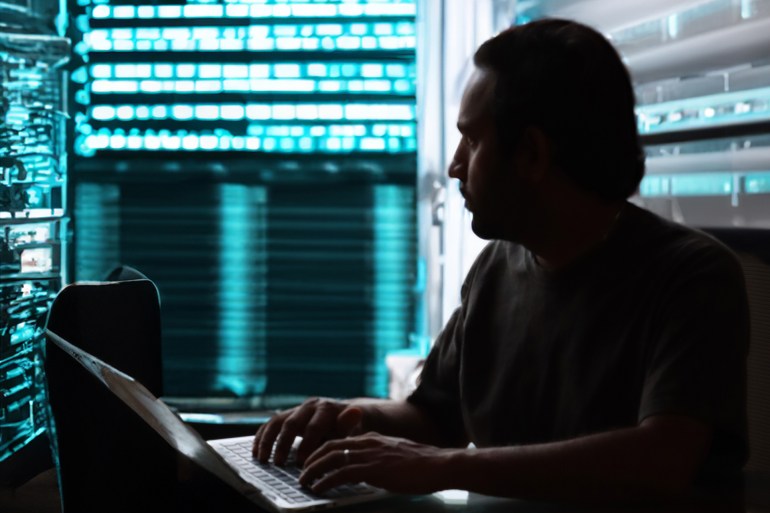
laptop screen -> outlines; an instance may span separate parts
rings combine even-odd
[[[46,334],[47,338],[75,360],[100,381],[107,389],[124,403],[172,447],[218,477],[244,495],[254,495],[254,490],[242,480],[200,436],[197,432],[188,426],[166,405],[136,380],[97,358],[83,351],[47,329]],[[117,423],[121,419],[110,419]]]

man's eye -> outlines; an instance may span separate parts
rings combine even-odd
[[[476,147],[477,143],[477,140],[473,138],[469,137],[466,136],[465,139],[466,139],[466,143],[469,147],[473,148]]]

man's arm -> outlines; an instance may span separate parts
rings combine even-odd
[[[263,462],[268,460],[274,447],[274,460],[278,465],[283,464],[296,437],[302,436],[303,440],[298,449],[297,459],[300,464],[324,442],[347,437],[371,431],[436,446],[467,446],[459,410],[459,402],[456,398],[457,355],[455,341],[461,330],[462,308],[458,308],[451,317],[427,359],[421,375],[421,382],[417,392],[421,392],[421,406],[414,403],[414,394],[409,401],[395,401],[365,398],[342,401],[325,398],[312,398],[295,408],[277,414],[257,431],[253,447],[253,455]],[[452,418],[455,422],[447,422],[446,417]],[[425,408],[426,402],[433,408]]]
[[[434,421],[419,408],[407,401],[362,399],[352,401],[352,405],[363,409],[363,421],[361,427],[361,432],[376,432],[383,435],[404,438],[420,443],[440,447],[451,445],[456,446],[468,444],[467,439],[461,442],[455,441],[449,442],[439,429]]]
[[[705,458],[711,441],[711,429],[700,422],[681,416],[654,416],[646,419],[637,427],[615,430],[565,441],[534,445],[472,451],[457,455],[458,472],[456,476],[460,483],[449,483],[451,487],[466,488],[480,493],[536,499],[579,501],[609,501],[652,498],[666,498],[682,494],[692,485],[699,466]]]
[[[346,482],[364,481],[390,490],[408,493],[425,493],[455,488],[496,496],[576,502],[614,502],[622,500],[669,498],[681,494],[691,486],[698,468],[708,451],[711,439],[711,429],[698,421],[683,416],[661,415],[645,419],[639,426],[615,430],[564,441],[536,445],[478,449],[442,449],[371,435],[329,442],[309,458],[301,481],[319,492]]]

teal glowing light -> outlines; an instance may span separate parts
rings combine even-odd
[[[203,63],[199,65],[189,64],[178,64],[175,69],[169,64],[138,64],[116,65],[114,69],[106,65],[94,65],[91,70],[93,92],[101,94],[138,91],[145,92],[175,92],[186,87],[198,91],[279,92],[313,92],[317,91],[384,92],[396,91],[401,94],[414,94],[414,81],[394,79],[412,73],[408,65],[388,66],[387,73],[395,77],[384,77],[386,71],[380,64],[335,64],[327,66],[322,64],[246,65],[224,65]],[[329,76],[343,77],[348,80],[326,80]]]
[[[91,52],[133,51],[140,49],[147,51],[166,51],[170,49],[183,52],[204,50],[235,51],[251,50],[256,51],[287,51],[324,49],[329,50],[382,50],[415,49],[416,41],[413,27],[407,28],[409,24],[391,24],[387,30],[378,29],[376,35],[361,35],[360,24],[332,25],[325,26],[289,25],[252,26],[247,29],[242,27],[198,27],[193,29],[176,27],[156,28],[140,27],[135,29],[117,28],[96,28],[87,35]],[[313,35],[292,35],[298,32],[309,32],[304,28],[309,28]]]
[[[712,127],[735,123],[741,123],[770,120],[770,86],[750,90],[731,92],[647,105],[636,107],[639,133],[648,134],[671,131],[685,130],[708,126]]]
[[[275,66],[275,76],[279,78],[300,78],[300,66],[296,64],[280,64]]]
[[[647,175],[642,181],[640,185],[640,195],[643,197],[665,197],[670,196],[670,177],[657,175]]]
[[[194,118],[202,120],[215,120],[221,118],[220,110],[219,106],[215,105],[196,105],[194,108]]]
[[[413,200],[411,191],[395,186],[386,185],[375,187],[373,192],[375,208],[375,217],[373,229],[374,239],[374,276],[373,299],[375,312],[372,330],[374,339],[374,354],[373,362],[383,362],[388,352],[404,348],[404,342],[399,338],[410,329],[410,315],[404,315],[404,305],[409,305],[411,301],[413,263],[409,257],[414,241],[403,236],[414,222],[413,211],[409,206]],[[386,396],[388,383],[387,370],[384,365],[374,365],[368,375],[367,388],[372,395]]]
[[[78,137],[81,155],[94,155],[93,142],[101,152],[112,148],[103,142],[124,130],[125,142],[118,137],[122,150],[152,151],[169,150],[217,152],[237,149],[287,153],[340,152],[393,153],[413,152],[416,148],[415,61],[399,54],[394,63],[388,52],[415,52],[415,1],[312,2],[307,0],[263,0],[259,2],[192,2],[182,5],[112,5],[108,0],[91,5],[90,18],[100,22],[83,37],[89,54],[102,54],[96,62],[84,68],[89,73],[82,101],[88,107],[87,115],[101,130],[97,133],[86,133],[87,119]],[[362,52],[349,60],[326,60],[318,51]],[[237,56],[221,60],[192,58],[199,52],[219,52]],[[157,57],[134,60],[118,55],[138,51],[156,53]],[[269,60],[254,60],[252,52],[272,52]],[[294,18],[315,19],[314,23],[296,23]],[[294,52],[289,60],[281,58],[282,51]],[[165,129],[165,123],[190,125]],[[155,131],[160,129],[168,135],[155,139]],[[215,128],[223,131],[218,137],[208,136]],[[121,106],[112,102],[114,95],[121,95]],[[295,95],[291,102],[280,99],[286,94]],[[234,22],[240,18],[250,18],[250,23]],[[254,124],[267,123],[260,132]],[[231,95],[220,102],[219,93]],[[244,99],[233,101],[235,93]],[[358,95],[368,100],[356,101]],[[396,129],[382,127],[396,124]],[[367,54],[373,50],[383,54]]]
[[[229,184],[221,186],[220,215],[220,257],[218,288],[218,297],[221,305],[219,317],[217,371],[215,388],[239,396],[263,394],[267,383],[267,341],[265,311],[267,300],[266,282],[264,278],[267,264],[266,211],[267,194],[263,187]]]
[[[384,70],[382,64],[365,64],[361,66],[361,75],[368,78],[378,78],[384,76]]]
[[[134,110],[132,106],[121,106],[116,109],[116,114],[118,118],[122,120],[129,121],[134,119]]]
[[[770,170],[763,172],[755,172],[748,175],[744,178],[744,191],[748,194],[766,194],[770,193]]]
[[[643,180],[640,187],[640,194],[644,197],[688,197],[731,196],[737,193],[750,195],[770,193],[770,171],[747,171],[745,172],[691,173],[681,174],[655,174],[646,176]]]
[[[268,130],[250,130],[251,134],[247,136],[225,135],[214,135],[203,133],[189,133],[189,131],[175,131],[163,130],[159,131],[161,144],[157,144],[157,135],[151,131],[133,132],[128,136],[128,145],[125,136],[120,132],[111,132],[107,129],[102,129],[96,133],[78,136],[77,144],[95,150],[116,149],[127,149],[148,151],[165,150],[170,148],[191,151],[215,151],[220,152],[241,148],[271,152],[313,153],[317,151],[382,153],[384,151],[399,153],[415,150],[413,139],[395,137],[379,138],[339,134],[335,135],[300,135],[286,127],[269,127]],[[310,131],[302,130],[304,134]]]
[[[107,121],[114,119],[116,115],[114,107],[107,105],[100,105],[92,108],[91,114],[92,118],[96,120]]]
[[[644,197],[696,197],[719,196],[731,196],[734,192],[734,174],[729,172],[720,173],[711,172],[709,173],[687,173],[668,175],[650,175],[644,178],[640,186],[640,194]]]
[[[702,174],[691,174],[676,175],[671,178],[671,191],[674,196],[719,196],[732,194],[733,190],[733,177],[732,173],[706,173]]]
[[[172,107],[172,115],[175,119],[180,120],[188,120],[192,118],[194,114],[194,110],[192,106],[188,105],[176,105]]]

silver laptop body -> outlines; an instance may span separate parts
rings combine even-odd
[[[256,504],[278,512],[290,512],[332,508],[379,499],[389,495],[386,491],[363,484],[351,485],[334,489],[322,496],[313,494],[298,484],[299,469],[295,466],[280,467],[270,464],[262,465],[251,456],[252,436],[206,441],[193,429],[182,421],[167,405],[157,398],[140,383],[131,377],[47,330],[47,338],[76,360],[137,414],[172,447],[210,472]]]

